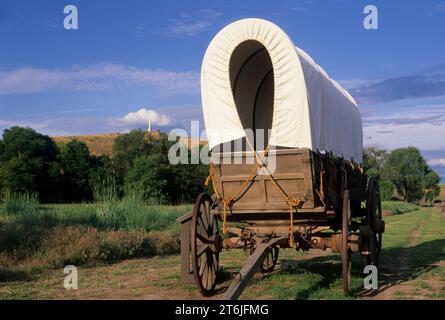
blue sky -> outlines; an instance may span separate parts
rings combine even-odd
[[[287,32],[296,45],[304,49],[335,79],[347,88],[359,102],[363,117],[365,137],[365,145],[375,145],[389,149],[401,146],[414,145],[420,149],[433,167],[445,178],[445,0],[417,1],[388,0],[384,1],[331,0],[239,1],[70,1],[53,0],[39,1],[17,1],[1,0],[0,5],[0,130],[13,125],[30,126],[41,132],[52,135],[67,135],[124,131],[145,125],[143,108],[153,110],[153,127],[165,130],[177,127],[189,127],[189,121],[202,119],[200,104],[199,71],[203,55],[208,44],[217,31],[234,20],[249,17],[261,17],[275,22]],[[65,30],[63,26],[63,7],[69,4],[77,5],[79,15],[79,30]],[[379,11],[379,30],[363,29],[363,8],[368,4],[375,4]]]

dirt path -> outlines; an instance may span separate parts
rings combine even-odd
[[[404,299],[413,299],[418,300],[435,298],[434,293],[439,292],[439,297],[443,294],[445,287],[445,278],[443,273],[444,261],[435,262],[425,266],[425,270],[440,268],[442,272],[438,274],[431,274],[427,272],[423,274],[416,272],[417,265],[413,261],[413,255],[417,254],[416,250],[409,250],[409,248],[414,248],[421,244],[420,239],[426,232],[425,228],[430,217],[430,213],[421,212],[419,212],[420,219],[417,227],[410,232],[407,238],[406,250],[399,250],[401,252],[392,256],[392,263],[386,263],[383,269],[383,273],[381,276],[383,284],[377,294],[373,295],[371,299],[381,300]]]
[[[414,290],[416,285],[415,280],[403,282],[404,276],[410,269],[409,264],[409,251],[403,251],[400,255],[396,255],[393,260],[395,262],[391,264],[389,268],[389,272],[385,276],[385,283],[379,290],[377,294],[372,297],[372,299],[377,300],[390,300],[395,299],[396,293],[410,291]],[[419,236],[420,236],[425,225],[425,220],[421,219],[418,227],[411,232],[410,237],[410,245],[417,244]]]

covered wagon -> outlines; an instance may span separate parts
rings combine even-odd
[[[280,247],[307,250],[312,248],[327,249],[341,253],[343,268],[343,285],[345,293],[349,293],[351,277],[350,263],[352,252],[358,252],[367,257],[368,263],[377,265],[384,226],[381,216],[380,196],[377,181],[366,176],[362,166],[363,138],[361,116],[356,102],[353,97],[327,74],[306,52],[295,46],[286,33],[273,23],[260,19],[245,19],[230,24],[220,31],[210,43],[203,59],[201,77],[202,107],[211,156],[210,173],[207,183],[212,183],[214,195],[202,194],[198,196],[193,210],[182,218],[182,267],[184,279],[192,276],[201,292],[207,295],[214,290],[219,270],[219,253],[224,248],[243,248],[250,256],[226,293],[226,298],[237,298],[247,282],[258,269],[270,273],[276,264]]]

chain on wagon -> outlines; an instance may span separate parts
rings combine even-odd
[[[201,75],[202,107],[211,156],[210,172],[206,183],[213,185],[213,196],[205,193],[198,196],[193,210],[179,219],[182,225],[181,232],[182,276],[184,281],[192,279],[205,296],[214,291],[220,269],[219,256],[222,249],[242,248],[250,255],[224,296],[229,299],[238,298],[248,281],[256,271],[270,272],[275,268],[280,248],[292,248],[298,250],[329,249],[342,255],[344,293],[349,294],[351,285],[351,254],[358,251],[377,267],[384,229],[378,183],[375,178],[368,178],[362,167],[363,139],[361,116],[355,99],[325,72],[306,52],[296,46],[285,32],[273,23],[259,19],[244,19],[230,24],[220,31],[210,43],[203,59]]]

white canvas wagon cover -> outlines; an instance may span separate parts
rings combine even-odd
[[[361,117],[357,104],[352,96],[336,82],[330,78],[324,70],[314,62],[308,54],[296,46],[283,30],[269,21],[251,18],[237,21],[223,28],[212,40],[204,56],[201,73],[201,90],[203,111],[206,130],[210,148],[229,141],[240,139],[246,136],[245,128],[257,128],[271,129],[268,144],[276,146],[294,148],[308,148],[312,150],[329,151],[339,156],[362,163],[363,138]]]

